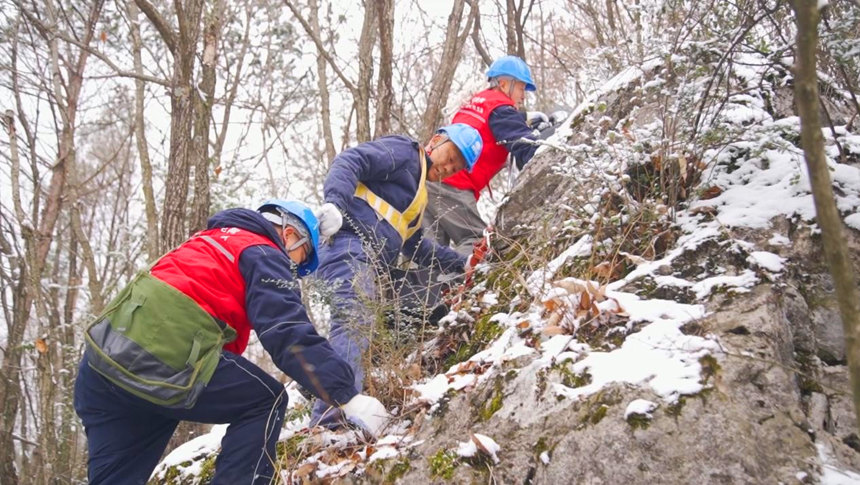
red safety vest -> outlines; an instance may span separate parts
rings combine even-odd
[[[223,349],[238,354],[243,354],[248,342],[251,328],[245,309],[245,283],[239,269],[239,259],[242,251],[251,246],[268,245],[277,248],[276,244],[266,237],[243,229],[232,227],[226,227],[200,231],[184,243],[160,259],[150,271],[153,276],[175,288],[193,300],[208,313],[235,329],[237,334],[236,340],[224,345]]]
[[[483,149],[471,172],[463,170],[443,180],[443,182],[459,189],[473,191],[476,200],[479,199],[481,191],[488,186],[491,179],[503,168],[509,152],[504,145],[498,145],[488,123],[490,113],[499,106],[509,105],[513,107],[514,103],[509,97],[494,89],[487,89],[474,95],[469,102],[462,106],[452,119],[452,123],[464,123],[473,127],[480,133],[483,141]]]

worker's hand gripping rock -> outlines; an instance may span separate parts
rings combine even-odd
[[[387,424],[391,417],[381,402],[375,398],[362,394],[358,394],[345,404],[340,407],[348,421],[360,427],[374,437],[378,436]]]
[[[337,206],[331,203],[326,203],[317,211],[316,215],[319,222],[319,226],[320,234],[324,237],[329,237],[338,232],[342,225],[343,221],[343,217]]]

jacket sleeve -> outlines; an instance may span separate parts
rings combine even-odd
[[[377,180],[383,180],[396,169],[394,158],[386,145],[379,141],[372,141],[363,143],[342,152],[336,156],[334,160],[324,183],[324,200],[333,204],[343,211],[351,201],[358,183]]]
[[[317,333],[302,304],[298,280],[293,275],[289,259],[281,251],[265,245],[247,247],[242,253],[239,260],[239,268],[245,282],[245,300],[247,316],[265,349],[271,356],[278,368],[316,396],[331,404],[344,404],[358,393],[354,385],[354,375],[350,366],[334,352],[328,341]]]
[[[525,164],[530,161],[539,146],[524,140],[536,140],[536,133],[527,125],[524,115],[511,106],[505,105],[498,107],[491,112],[488,124],[496,140],[503,141],[506,147],[514,157],[518,168],[522,169]]]
[[[421,266],[427,267],[435,265],[441,269],[444,273],[460,273],[464,271],[467,258],[466,256],[461,255],[449,247],[441,245],[431,238],[423,237],[422,231],[418,231],[410,238],[405,243],[403,247],[403,253],[411,259]]]

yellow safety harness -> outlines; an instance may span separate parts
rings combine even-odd
[[[401,244],[414,234],[420,229],[428,198],[425,184],[427,171],[426,156],[424,150],[419,147],[421,175],[416,195],[404,212],[397,211],[394,207],[373,192],[363,183],[359,182],[355,191],[354,196],[366,201],[380,217],[389,223],[401,236]]]

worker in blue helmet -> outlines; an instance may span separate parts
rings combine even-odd
[[[422,236],[421,223],[427,202],[426,183],[443,179],[460,170],[471,170],[483,147],[483,141],[475,129],[465,124],[452,124],[439,129],[425,145],[402,135],[387,136],[349,148],[335,157],[324,183],[325,203],[319,212],[321,233],[331,241],[320,248],[320,264],[316,274],[328,283],[332,311],[330,341],[335,349],[354,369],[356,389],[362,390],[365,376],[362,355],[369,345],[377,315],[370,302],[379,301],[379,292],[397,267],[401,255],[419,266],[433,266],[444,272],[463,273],[467,270],[467,258]],[[341,410],[323,401],[318,401],[313,408],[311,423],[337,428],[343,418]]]
[[[512,55],[508,55],[499,58],[493,62],[487,72],[488,83],[492,86],[498,86],[506,78],[511,78],[522,83],[525,91],[533,92],[537,90],[532,78],[530,70],[528,66],[521,58]],[[516,86],[509,84],[506,94],[513,99],[513,90]]]
[[[424,224],[431,236],[444,245],[449,244],[462,254],[467,255],[471,253],[475,244],[481,240],[483,232],[487,225],[478,211],[477,201],[492,179],[503,167],[510,154],[520,169],[532,158],[538,146],[534,141],[540,136],[529,124],[524,113],[517,109],[523,105],[526,92],[535,91],[536,87],[528,65],[517,56],[509,55],[498,58],[492,63],[486,73],[489,86],[474,94],[453,116],[452,122],[468,124],[477,130],[482,137],[483,149],[472,171],[461,171],[437,183],[428,185],[430,198]]]
[[[299,202],[274,199],[265,202],[258,210],[268,221],[281,226],[282,232],[289,228],[293,228],[299,239],[286,248],[288,256],[302,246],[306,248],[305,255],[297,265],[297,272],[299,276],[305,276],[315,271],[318,265],[319,229],[319,222],[310,208]]]
[[[509,55],[496,59],[486,72],[489,85],[472,96],[453,116],[452,122],[466,124],[477,130],[482,139],[482,150],[472,170],[458,172],[437,183],[428,184],[429,200],[423,223],[427,235],[441,244],[452,247],[461,254],[472,257],[475,245],[480,243],[488,225],[479,212],[477,202],[483,191],[511,156],[520,170],[532,158],[538,146],[534,141],[541,136],[529,123],[525,113],[517,109],[523,106],[526,93],[537,90],[528,65],[520,57]],[[412,290],[426,289],[419,296],[405,295],[404,299],[421,300],[421,306],[435,307],[445,286],[433,283],[439,279],[430,269],[407,274]],[[446,313],[438,308],[430,313],[437,315]]]
[[[215,466],[214,483],[268,484],[273,480],[276,446],[288,399],[282,383],[242,356],[252,329],[278,368],[310,392],[339,410],[349,420],[375,435],[381,431],[389,415],[377,399],[358,393],[352,368],[315,329],[304,308],[297,278],[314,271],[319,261],[319,221],[312,211],[300,202],[270,199],[255,210],[237,208],[216,213],[206,227],[136,276],[85,332],[87,346],[75,384],[74,407],[84,426],[88,443],[88,482],[92,484],[146,483],[179,422],[229,423]]]

